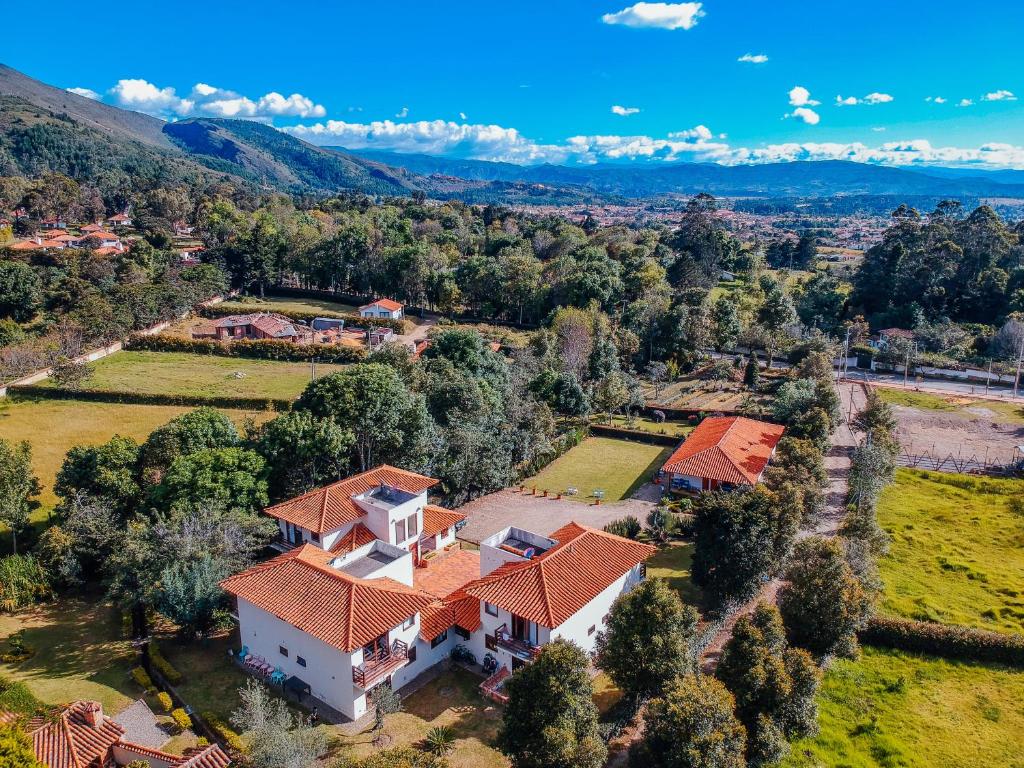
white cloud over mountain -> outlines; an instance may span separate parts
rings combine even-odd
[[[92,89],[79,87],[66,88],[68,92],[87,98],[94,100],[101,100],[101,95]]]
[[[304,95],[297,93],[285,96],[277,92],[271,92],[254,99],[204,83],[197,83],[186,97],[179,96],[173,87],[161,88],[143,79],[122,79],[106,93],[109,99],[118,106],[166,118],[202,116],[264,119],[276,117],[322,118],[326,116],[325,108]]]
[[[604,14],[601,18],[605,24],[626,26],[636,28],[654,28],[672,30],[680,29],[689,30],[697,24],[699,19],[705,15],[702,9],[702,3],[696,2],[674,3],[654,2],[640,2],[616,12]]]

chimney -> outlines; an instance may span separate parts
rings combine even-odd
[[[85,703],[84,712],[84,717],[88,725],[94,728],[98,729],[103,725],[104,719],[101,703],[93,701]]]

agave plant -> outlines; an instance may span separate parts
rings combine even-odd
[[[425,739],[425,747],[427,751],[437,756],[442,757],[451,752],[454,747],[455,735],[452,729],[447,726],[438,726],[430,729],[427,733]]]

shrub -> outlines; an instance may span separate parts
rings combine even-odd
[[[43,708],[43,704],[34,696],[25,684],[19,681],[13,681],[0,676],[0,711],[7,711],[19,714],[32,714]]]
[[[896,618],[873,617],[859,633],[860,640],[867,644],[961,660],[1000,663],[1024,668],[1024,636],[986,631],[968,627]]]
[[[173,702],[169,694],[161,690],[156,697],[164,712],[170,712],[173,708]]]
[[[447,755],[454,748],[455,736],[454,731],[449,726],[438,726],[430,729],[426,734],[425,741],[426,750],[434,755],[441,756]]]
[[[34,385],[27,385],[11,388],[21,396],[51,399],[125,404],[228,408],[265,411],[287,411],[292,403],[288,400],[268,398],[248,397],[227,397],[157,393],[142,393],[111,390],[74,390]]]
[[[11,555],[0,559],[0,612],[11,612],[51,597],[51,592],[46,574],[39,561],[30,555]]]
[[[201,714],[201,718],[214,734],[227,746],[229,750],[235,753],[242,753],[244,750],[244,744],[239,734],[217,715],[212,712],[206,711]]]
[[[8,643],[10,650],[0,656],[0,662],[11,664],[18,664],[32,657],[35,653],[35,648],[27,644],[24,640],[24,630],[13,633],[8,639]]]
[[[150,661],[153,667],[172,685],[176,685],[182,682],[182,675],[163,657],[157,644],[155,642],[150,643],[149,650]]]
[[[615,520],[604,526],[604,531],[621,537],[635,540],[641,531],[641,525],[638,519],[632,515],[627,517]]]
[[[353,347],[318,345],[301,345],[286,341],[265,339],[257,340],[239,340],[228,343],[202,339],[188,339],[167,334],[137,335],[130,337],[124,349],[159,352],[177,352],[218,356],[296,362],[305,362],[315,357],[319,362],[341,364],[360,362],[365,358],[365,350]]]
[[[172,710],[170,715],[175,725],[182,731],[191,729],[192,725],[191,719],[184,709],[179,707]]]
[[[156,693],[156,688],[152,679],[146,670],[142,666],[138,666],[132,669],[131,675],[138,685],[143,688],[149,693]]]

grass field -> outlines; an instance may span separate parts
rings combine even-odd
[[[649,480],[673,449],[608,438],[591,437],[550,464],[538,474],[523,483],[528,487],[535,486],[555,493],[564,492],[570,487],[578,488],[578,495],[570,498],[588,503],[593,500],[592,494],[595,489],[604,490],[604,501],[614,501],[629,498],[636,489]]]
[[[166,352],[126,351],[103,358],[90,365],[92,373],[83,385],[84,389],[150,394],[166,394],[194,396],[290,399],[298,397],[311,379],[311,364],[221,357]],[[337,365],[318,364],[315,371],[318,377],[342,369]],[[48,379],[43,386],[57,386]]]
[[[695,428],[683,422],[673,421],[658,422],[645,417],[637,417],[630,424],[624,415],[614,414],[610,425],[603,415],[592,416],[592,423],[600,425],[604,425],[633,430],[682,438]]]
[[[663,547],[652,557],[647,562],[647,572],[648,578],[660,578],[665,580],[669,587],[675,590],[685,603],[696,606],[701,605],[701,592],[691,579],[692,560],[694,547],[692,543],[673,542]]]
[[[925,410],[954,413],[974,418],[984,418],[994,421],[1016,424],[1024,424],[1024,407],[1015,403],[989,400],[981,400],[956,396],[943,396],[935,394],[885,387],[876,387],[875,390],[883,401],[896,405]]]
[[[23,629],[25,642],[37,650],[34,656],[18,665],[0,664],[0,675],[24,682],[38,699],[49,704],[59,704],[81,699],[99,700],[108,714],[115,714],[126,707],[143,692],[129,676],[135,655],[129,643],[120,638],[120,628],[116,613],[107,604],[68,599],[58,603],[46,604],[13,614],[0,614],[0,643],[6,648],[6,639],[15,632]]]
[[[1024,480],[1000,480],[899,469],[895,483],[885,490],[879,505],[879,522],[893,536],[889,553],[879,563],[886,590],[880,607],[883,612],[917,619],[969,625],[993,630],[1023,632],[1024,624],[1024,515],[1010,510],[1007,505],[1012,497],[1024,498]]]
[[[837,660],[825,676],[819,699],[821,733],[816,737],[795,742],[783,768],[979,768],[983,766],[1024,767],[1024,704],[1024,671],[957,662],[865,647],[858,661]]]
[[[261,299],[254,297],[247,297],[241,300],[225,301],[217,306],[243,313],[265,311],[279,312],[285,314],[292,312],[310,313],[315,312],[328,314],[349,313],[357,312],[358,308],[351,305],[325,300],[309,298],[267,297]]]
[[[193,409],[186,407],[112,404],[64,400],[0,398],[0,437],[13,441],[28,440],[32,447],[34,469],[44,487],[40,499],[45,509],[57,503],[52,491],[53,482],[67,452],[72,446],[101,444],[116,434],[142,441],[157,427],[164,424],[176,416]],[[239,426],[250,416],[259,422],[269,419],[273,414],[266,412],[251,413],[239,410],[224,411]]]

